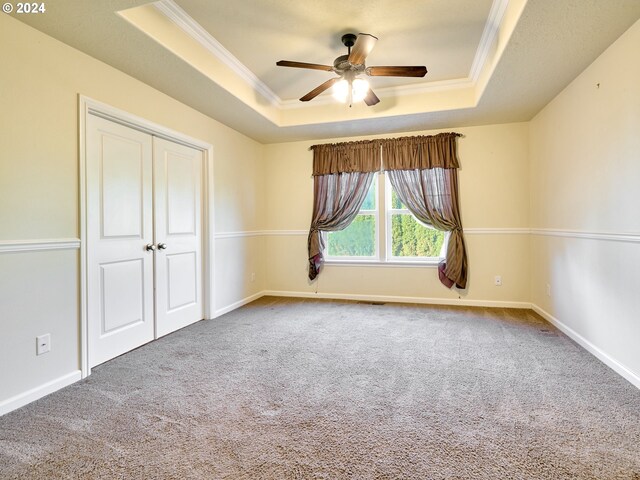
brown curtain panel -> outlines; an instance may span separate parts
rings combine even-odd
[[[467,277],[467,258],[459,206],[457,170],[459,166],[456,149],[456,133],[446,133],[433,136],[407,137],[387,141],[382,144],[384,169],[387,170],[392,185],[401,201],[418,220],[437,229],[450,232],[446,258],[439,266],[439,277],[442,283],[450,289],[454,284],[459,288],[466,289]]]
[[[353,172],[314,176],[314,200],[312,220],[308,240],[309,279],[314,280],[320,272],[323,262],[324,240],[322,232],[338,231],[344,229],[351,223],[358,213],[374,177],[375,172]]]
[[[324,240],[322,232],[338,231],[348,227],[358,213],[373,179],[375,172],[379,171],[381,165],[380,144],[378,140],[315,145],[310,148],[313,152],[314,197],[313,212],[308,241],[309,279],[314,280],[320,272],[323,262]]]
[[[436,168],[419,170],[391,170],[387,172],[391,183],[401,201],[418,220],[439,230],[450,232],[448,241],[446,258],[439,266],[439,274],[441,282],[450,289],[454,284],[461,289],[466,288],[467,274],[467,259],[457,198],[457,170],[451,169]]]

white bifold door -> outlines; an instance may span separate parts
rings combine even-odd
[[[88,352],[90,366],[94,366],[203,318],[202,277],[202,223],[201,218],[203,153],[199,150],[166,140],[89,114],[86,127],[87,257]]]

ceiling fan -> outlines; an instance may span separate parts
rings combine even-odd
[[[319,70],[334,72],[339,76],[323,83],[299,99],[304,102],[314,98],[334,85],[334,95],[344,101],[348,101],[350,106],[355,101],[363,100],[369,107],[377,104],[380,100],[371,89],[367,81],[358,77],[363,74],[370,76],[419,77],[426,76],[427,70],[425,66],[378,66],[366,67],[365,62],[366,58],[376,44],[377,37],[369,34],[361,33],[357,35],[349,33],[342,36],[341,41],[348,49],[348,54],[337,57],[333,62],[333,66],[283,60],[277,61],[276,65],[280,66]]]

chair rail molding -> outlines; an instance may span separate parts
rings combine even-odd
[[[531,233],[530,228],[514,227],[499,227],[497,228],[464,228],[463,230],[464,234],[473,235],[526,235]]]
[[[595,232],[572,230],[519,227],[489,227],[485,228],[477,227],[464,228],[464,233],[468,235],[532,235],[586,239],[605,241],[613,241],[633,243],[640,243],[640,233],[602,232]],[[221,239],[245,237],[272,236],[305,236],[309,234],[308,230],[292,230],[261,230],[239,231],[220,232],[215,235],[215,239]]]
[[[594,232],[573,230],[538,228],[533,228],[530,230],[533,235],[557,237],[562,237],[584,239],[606,241],[610,241],[634,243],[640,243],[640,233],[603,232]]]
[[[220,232],[215,235],[216,240],[217,239],[238,238],[243,237],[272,236],[295,236],[308,235],[308,230],[254,230],[252,231],[240,231]]]
[[[292,229],[290,230],[262,230],[240,231],[218,232],[214,238],[218,239],[264,236],[308,236],[309,230],[302,230]],[[524,228],[516,227],[514,228],[465,228],[463,233],[475,235],[514,235],[531,234],[530,228]]]
[[[80,239],[76,238],[56,238],[54,239],[40,239],[18,240],[0,240],[0,253],[10,253],[27,252],[40,251],[61,250],[80,249],[81,243]]]

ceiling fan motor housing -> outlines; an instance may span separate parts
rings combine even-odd
[[[343,55],[336,58],[333,63],[334,69],[335,72],[341,75],[345,74],[347,72],[354,72],[355,75],[359,75],[365,71],[365,65],[352,65],[348,60],[350,55]]]
[[[342,73],[349,70],[351,66],[351,65],[348,61],[348,55],[343,55],[336,58],[333,63],[335,71],[338,73]]]
[[[349,57],[351,53],[351,48],[355,43],[358,37],[352,33],[347,33],[341,37],[342,42],[348,49],[348,54],[337,57],[333,62],[334,70],[337,73],[342,76],[348,73],[351,78],[364,72],[365,70],[364,65],[355,65],[349,62]]]
[[[341,37],[342,42],[346,47],[350,48],[354,45],[357,38],[356,34],[351,33],[347,33]]]

